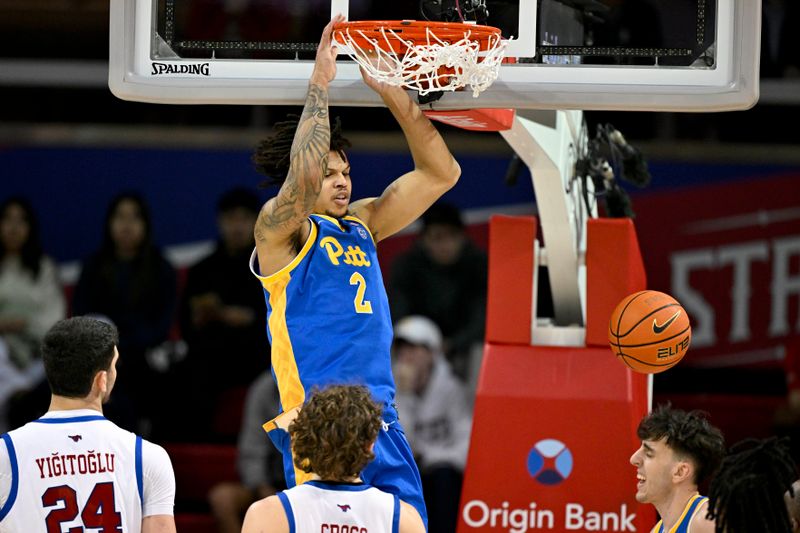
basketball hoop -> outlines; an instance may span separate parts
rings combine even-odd
[[[472,90],[474,98],[492,84],[497,77],[507,43],[502,37],[499,29],[489,26],[460,23],[403,20],[399,21],[365,21],[345,22],[334,25],[333,38],[370,76],[381,82],[418,91],[423,96],[434,91],[453,91],[466,87]]]

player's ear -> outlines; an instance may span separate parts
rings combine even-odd
[[[108,386],[108,372],[104,370],[100,370],[95,376],[93,382],[93,391],[97,391],[104,395],[107,392]]]
[[[673,470],[672,477],[674,483],[681,483],[687,479],[691,479],[694,474],[694,467],[690,461],[684,460],[680,460],[675,463]]]

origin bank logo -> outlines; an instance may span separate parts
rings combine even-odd
[[[555,439],[545,439],[536,443],[529,453],[527,460],[527,468],[530,475],[536,480],[545,485],[556,485],[567,479],[571,473],[573,466],[573,457],[571,452],[565,444]]]

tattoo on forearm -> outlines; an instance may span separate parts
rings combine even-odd
[[[326,88],[313,84],[309,88],[306,103],[299,122],[290,153],[290,168],[289,173],[277,196],[267,204],[260,214],[256,235],[257,239],[265,231],[296,225],[310,214],[319,194],[326,173],[330,146],[330,128],[328,112],[328,94]]]

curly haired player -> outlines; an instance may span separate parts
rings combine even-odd
[[[373,401],[368,388],[357,386],[334,386],[313,394],[288,427],[291,439],[295,465],[312,477],[307,482],[255,503],[250,507],[245,518],[242,533],[255,533],[263,531],[263,525],[268,524],[272,533],[316,533],[323,531],[386,533],[420,533],[426,530],[416,509],[393,495],[363,483],[359,475],[367,463],[374,459],[374,445],[382,426],[381,407]]]

